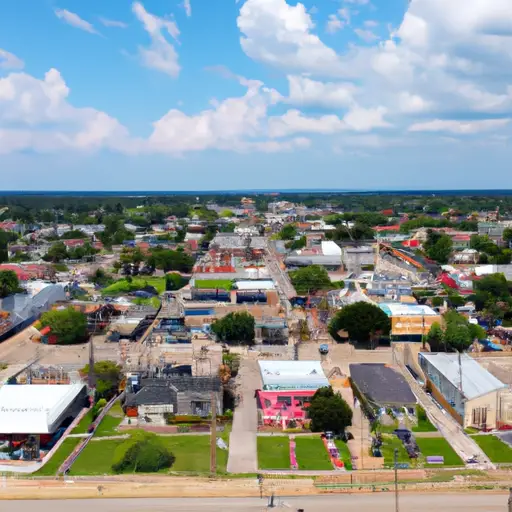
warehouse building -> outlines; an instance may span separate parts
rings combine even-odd
[[[435,398],[464,428],[471,427],[486,430],[497,428],[504,411],[505,403],[502,399],[507,392],[507,386],[495,377],[472,358],[464,354],[440,353],[419,353],[419,360],[420,365],[427,379],[427,387]]]
[[[441,318],[438,313],[428,306],[424,305],[387,302],[389,303],[380,303],[379,307],[387,314],[391,321],[391,336],[394,341],[421,341],[422,337],[428,333],[433,323],[441,323]]]

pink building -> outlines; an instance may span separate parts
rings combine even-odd
[[[322,387],[329,386],[329,382],[324,373],[320,361],[258,361],[263,385],[263,390],[257,390],[258,404],[262,412],[263,423],[269,425],[278,425],[285,429],[292,419],[300,425],[307,419],[305,410],[316,390]]]

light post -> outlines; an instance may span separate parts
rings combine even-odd
[[[398,453],[398,449],[394,448],[394,465],[395,487],[395,512],[399,512],[399,503],[398,484],[398,468],[397,463]]]

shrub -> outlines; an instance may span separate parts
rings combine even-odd
[[[113,471],[117,473],[130,472],[157,472],[162,469],[169,468],[174,464],[175,458],[173,454],[158,436],[152,433],[140,431],[135,433],[128,439],[116,448],[113,459],[112,466]]]

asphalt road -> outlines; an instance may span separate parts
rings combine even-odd
[[[272,509],[267,509],[267,501],[251,498],[150,499],[145,500],[133,499],[62,500],[42,501],[5,501],[0,503],[1,512],[90,512],[93,508],[95,512],[169,512],[197,512],[201,511],[222,512],[262,512],[268,510],[294,512],[301,508],[306,512],[321,512],[341,510],[363,512],[395,512],[394,494],[390,493],[381,494],[319,496],[284,498],[277,499],[279,506]],[[507,494],[472,493],[468,492],[457,494],[409,494],[400,496],[400,512],[429,512],[440,509],[444,512],[503,512],[507,509]]]

